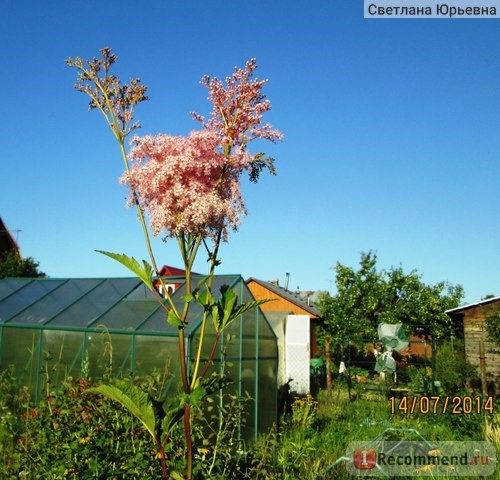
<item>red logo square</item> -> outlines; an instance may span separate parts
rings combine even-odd
[[[376,466],[377,460],[377,453],[375,449],[371,448],[359,448],[353,451],[353,463],[355,467],[359,470],[368,470],[372,469]]]

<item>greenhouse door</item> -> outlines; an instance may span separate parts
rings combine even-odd
[[[310,354],[309,350],[310,328],[310,317],[306,315],[288,315],[286,324],[285,343],[285,349],[286,381],[292,380],[290,384],[292,390],[299,394],[307,394],[310,390]]]

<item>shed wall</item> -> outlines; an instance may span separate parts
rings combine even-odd
[[[485,363],[488,380],[494,380],[497,394],[500,393],[500,355],[498,352],[500,346],[488,341],[485,326],[485,317],[494,311],[495,305],[479,305],[468,309],[464,313],[464,335],[466,356],[468,361],[479,369],[480,363],[480,345],[483,341],[485,352]]]

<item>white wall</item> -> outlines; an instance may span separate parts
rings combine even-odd
[[[302,394],[306,394],[310,392],[310,319],[309,315],[288,315],[285,330],[285,369],[286,381],[293,380],[290,384],[292,391]]]

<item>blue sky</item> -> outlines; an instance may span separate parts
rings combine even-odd
[[[224,77],[251,57],[258,58],[258,78],[270,78],[265,92],[274,106],[267,119],[285,134],[284,142],[263,147],[276,161],[278,176],[263,176],[257,185],[243,182],[249,215],[223,248],[221,273],[239,273],[267,280],[290,275],[290,288],[329,290],[337,261],[357,268],[361,251],[376,250],[380,269],[401,265],[407,272],[416,269],[427,284],[442,281],[464,285],[466,302],[475,302],[487,294],[500,295],[500,88],[500,20],[430,19],[364,19],[362,1],[262,2],[197,1],[101,2],[30,2],[21,0],[3,2],[0,20],[0,44],[3,95],[0,215],[18,239],[23,255],[34,257],[50,277],[129,276],[124,268],[93,250],[102,249],[144,258],[146,254],[134,212],[125,208],[126,190],[117,183],[123,167],[116,143],[98,113],[87,111],[87,98],[73,89],[76,74],[63,63],[69,56],[94,57],[102,46],[111,46],[119,57],[116,72],[125,79],[140,76],[149,89],[151,101],[138,107],[136,114],[142,125],[141,133],[186,134],[197,127],[188,112],[208,113],[210,106],[199,80],[205,74]],[[175,245],[156,240],[155,250],[160,263],[181,266]],[[204,272],[206,259],[200,258],[197,269]]]

